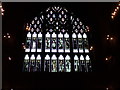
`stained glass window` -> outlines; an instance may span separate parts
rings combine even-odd
[[[88,43],[87,36],[84,32],[83,36],[84,44],[84,48],[86,53],[89,53],[89,48]]]
[[[29,31],[27,32],[26,45],[23,69],[27,72],[72,72],[72,71],[77,72],[91,72],[92,70],[91,59],[89,53],[90,53],[89,49],[88,34],[86,30],[88,27],[83,24],[80,19],[76,17],[73,13],[71,13],[65,8],[58,6],[59,7],[54,6],[53,7],[49,7],[45,12],[42,12],[36,17],[28,24],[26,25],[29,25]]]

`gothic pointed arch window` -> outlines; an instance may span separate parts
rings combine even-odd
[[[39,15],[34,18],[31,21],[27,26],[29,28],[27,33],[25,55],[24,59],[24,63],[23,67],[24,71],[29,72],[54,72],[88,72],[92,71],[90,53],[89,49],[88,34],[86,31],[88,28],[82,23],[80,19],[76,17],[73,13],[69,12],[66,8],[58,6],[53,6],[48,8],[47,7],[46,11],[42,11]]]

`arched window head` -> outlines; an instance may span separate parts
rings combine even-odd
[[[26,54],[24,59],[27,59],[25,60],[29,59],[29,58],[28,54]]]
[[[76,38],[76,34],[74,32],[72,35],[73,38]]]
[[[52,35],[53,38],[56,38],[56,34],[54,32]]]
[[[65,38],[69,38],[69,34],[67,33],[65,33],[64,36]]]
[[[84,58],[82,54],[80,57],[80,60],[84,60]]]
[[[70,56],[68,54],[65,58],[66,60],[70,60]]]
[[[79,32],[78,37],[78,38],[82,38],[82,36]]]
[[[78,56],[76,54],[74,57],[74,60],[79,60]]]
[[[46,37],[50,37],[49,31],[48,33],[47,31]]]
[[[31,38],[31,34],[32,33],[28,32],[27,37],[30,38]]]
[[[36,32],[34,32],[32,36],[32,37],[36,38],[37,36]]]
[[[36,57],[32,54],[30,58],[32,60],[36,59],[34,58]]]
[[[86,56],[86,60],[90,60],[90,58],[87,54]]]
[[[45,60],[50,60],[50,56],[47,54],[45,58]]]
[[[83,35],[83,38],[87,38],[87,36],[85,32]]]
[[[61,33],[59,34],[58,35],[59,38],[63,38],[63,34]]]
[[[61,54],[58,59],[61,60],[65,59],[64,58]]]
[[[41,60],[41,56],[39,54],[36,59],[37,60]]]
[[[56,55],[53,55],[51,59],[56,60],[57,59]]]
[[[39,31],[38,37],[42,37],[41,31],[40,33]]]

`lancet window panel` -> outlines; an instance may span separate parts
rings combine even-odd
[[[85,59],[86,61],[87,72],[91,72],[92,70],[91,61],[89,55],[86,55]]]
[[[41,71],[41,56],[39,55],[37,55],[36,60],[36,71],[39,72]]]
[[[30,52],[31,46],[31,42],[32,42],[31,38],[31,34],[32,33],[28,32],[26,42],[26,47],[25,52]]]
[[[48,55],[46,55],[44,61],[44,71],[46,72],[50,72],[50,56]]]
[[[45,52],[50,52],[50,45],[51,47],[50,42],[51,41],[49,32],[47,32],[47,34],[45,36]]]
[[[87,72],[86,64],[85,59],[86,58],[82,55],[80,55],[80,71],[83,72]]]
[[[79,32],[78,37],[78,43],[79,53],[83,53],[84,52],[83,49],[83,38],[81,34]]]
[[[65,72],[65,63],[64,58],[61,54],[58,58],[58,63],[59,67],[57,68],[59,68],[59,72]]]
[[[74,32],[72,35],[73,48],[73,52],[75,53],[78,53],[78,43],[77,36]]]
[[[52,35],[52,39],[51,46],[52,52],[57,52],[57,36],[54,32]]]
[[[74,58],[74,71],[77,72],[78,72],[80,68],[80,64],[79,59],[77,55],[75,55]]]
[[[84,45],[84,49],[85,53],[89,53],[89,48],[87,36],[84,32],[83,37]]]
[[[37,42],[37,52],[41,52],[42,50],[42,36],[41,32],[39,32]]]
[[[65,34],[64,35],[64,41],[65,45],[64,43],[65,48],[65,52],[70,52],[70,43],[69,34],[67,33]]]
[[[24,63],[23,68],[25,72],[29,72],[29,58],[28,54],[26,55],[25,55],[24,59]]]
[[[36,52],[37,40],[37,35],[35,31],[32,35],[32,43],[31,48],[31,52]]]
[[[65,60],[65,66],[66,72],[71,72],[71,59],[69,55],[66,55]]]
[[[64,52],[64,45],[63,34],[61,33],[59,34],[58,35],[58,52]]]
[[[56,55],[53,55],[51,58],[51,72],[57,72],[57,59]]]
[[[35,63],[35,56],[33,55],[31,55],[30,60],[30,65],[29,69],[30,67],[30,72],[35,72],[36,71],[35,68],[36,70]]]

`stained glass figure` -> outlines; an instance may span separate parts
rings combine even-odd
[[[59,67],[59,72],[65,72],[64,63],[64,58],[61,54],[58,58],[59,65],[58,63]]]
[[[37,36],[36,32],[34,32],[32,36],[32,45],[31,52],[36,52],[36,48]]]
[[[25,52],[30,52],[31,44],[31,33],[29,31],[27,35],[26,47]]]
[[[81,65],[80,71],[82,72],[86,72],[86,68],[84,56],[82,54],[80,57],[80,67]]]
[[[64,34],[65,47],[65,52],[70,52],[70,45],[69,34],[65,33],[67,34]]]
[[[78,37],[78,42],[79,52],[82,53],[83,53],[83,39],[81,34],[79,32]]]
[[[79,65],[79,59],[77,55],[75,55],[74,58],[74,71],[77,72],[79,71],[80,65],[79,67],[80,63]]]
[[[23,67],[25,72],[29,72],[29,58],[28,53],[26,56],[25,54],[24,63],[24,67]]]
[[[52,52],[57,52],[57,47],[56,38],[56,34],[54,32],[52,35],[52,43],[51,48],[52,46]]]
[[[71,65],[70,56],[68,54],[65,58],[65,66],[66,72],[71,72]]]
[[[41,56],[39,54],[36,59],[36,70],[37,72],[41,71]]]
[[[46,35],[45,44],[45,52],[50,52],[50,36],[49,31]]]
[[[77,44],[78,46],[77,41],[77,37],[75,33],[72,34],[73,47],[73,52],[77,53],[78,51],[78,47]]]
[[[42,71],[47,72],[70,72],[73,70],[76,72],[88,72],[92,71],[91,62],[91,60],[89,54],[89,49],[88,36],[87,36],[89,29],[89,27],[83,24],[80,20],[80,19],[75,16],[74,13],[68,13],[70,12],[66,9],[62,7],[58,6],[52,6],[54,7],[50,7],[44,12],[39,12],[41,13],[30,22],[32,23],[27,24],[29,28],[26,39],[25,53],[24,62],[24,66],[23,64],[24,71],[31,72],[38,72]],[[30,57],[28,56],[31,55]]]
[[[91,67],[92,69],[91,64],[91,63],[89,55],[86,55],[85,60],[86,58],[86,64],[87,72],[91,72],[92,71]]]
[[[46,55],[44,62],[44,71],[46,72],[50,72],[50,56],[48,55]]]
[[[30,58],[30,72],[35,72],[36,71],[35,62],[35,56],[32,54]]]
[[[41,32],[39,32],[38,37],[37,48],[37,52],[41,52],[42,50],[42,36]]]
[[[53,55],[51,59],[51,72],[57,72],[57,59],[56,55]]]
[[[59,34],[58,35],[58,52],[63,52],[64,51],[63,42],[63,34],[61,33]]]

